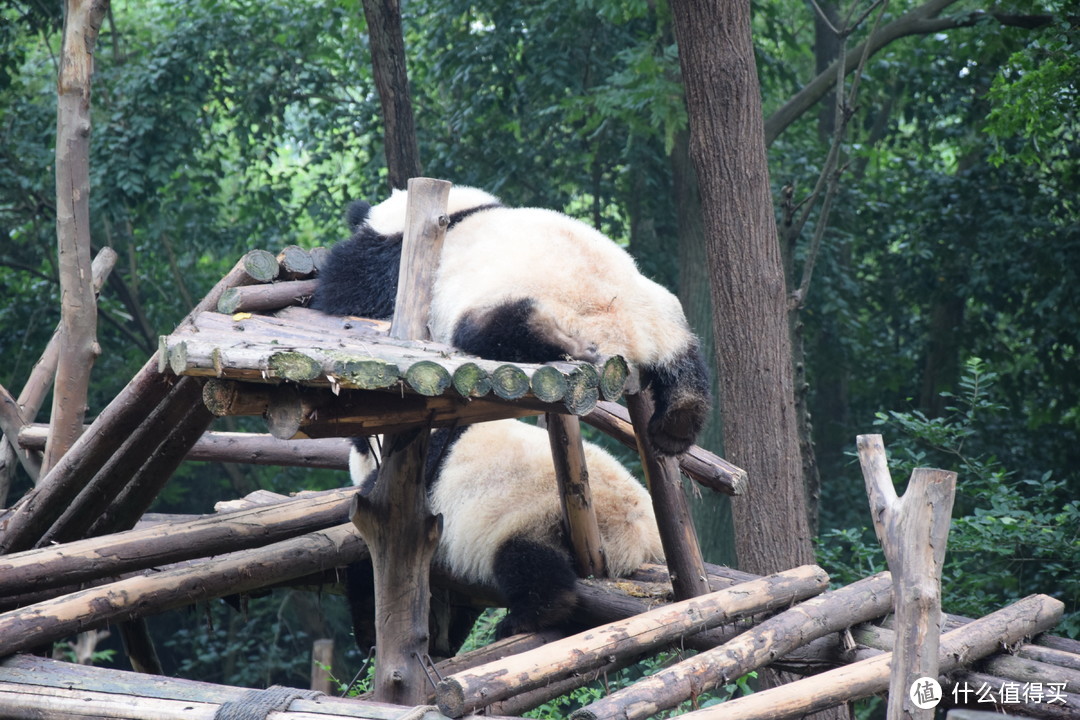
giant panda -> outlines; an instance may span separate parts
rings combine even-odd
[[[567,619],[577,602],[576,577],[562,523],[562,513],[547,431],[517,420],[501,420],[432,432],[426,473],[431,513],[442,515],[443,527],[433,561],[458,580],[495,587],[509,610],[495,630],[498,637],[548,628]],[[609,453],[593,443],[584,442],[584,454],[606,568],[610,576],[626,576],[646,562],[663,562],[663,552],[650,496],[644,487]],[[354,449],[350,465],[353,482],[369,493],[377,475],[372,453]],[[461,633],[450,642],[455,648],[464,638]],[[371,622],[354,616],[354,625]],[[372,638],[360,638],[361,646]]]
[[[568,358],[590,360],[615,353],[638,365],[654,393],[655,408],[646,431],[652,444],[661,454],[676,455],[688,449],[704,423],[709,405],[709,382],[697,339],[691,331],[676,296],[642,275],[627,252],[589,225],[552,210],[504,207],[495,196],[473,187],[452,186],[448,200],[449,224],[434,285],[429,325],[434,339],[486,358],[514,362],[545,362]],[[347,215],[354,236],[333,246],[310,306],[328,313],[387,319],[393,315],[408,192],[398,190],[380,204],[353,203]]]

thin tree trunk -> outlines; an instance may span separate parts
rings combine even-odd
[[[67,4],[61,66],[58,81],[56,160],[57,230],[61,293],[61,340],[51,417],[51,429],[41,469],[43,476],[73,444],[81,432],[86,409],[90,370],[100,350],[96,340],[96,302],[92,283],[89,214],[89,190],[90,95],[94,64],[93,55],[99,29],[108,7],[108,0],[69,0]]]
[[[384,143],[391,188],[405,189],[408,179],[422,174],[407,74],[399,0],[362,0],[369,34],[375,83],[379,94],[384,120]]]

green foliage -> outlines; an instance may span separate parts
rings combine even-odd
[[[951,613],[979,617],[1022,597],[1035,592],[1050,594],[1066,603],[1066,615],[1057,632],[1080,637],[1080,580],[1075,571],[1080,565],[1080,501],[1073,499],[1065,482],[1035,468],[1007,468],[994,456],[990,430],[996,417],[1008,410],[994,399],[995,376],[979,358],[967,360],[957,395],[946,394],[951,403],[944,418],[929,418],[919,411],[878,413],[878,425],[897,434],[884,436],[894,480],[906,477],[916,467],[936,466],[958,472],[956,501],[943,574],[943,606]],[[861,528],[825,532],[819,544],[819,557],[836,581],[846,583],[885,568],[882,554],[869,530]]]

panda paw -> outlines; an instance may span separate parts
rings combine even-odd
[[[708,411],[708,404],[699,396],[687,394],[673,399],[666,409],[656,411],[650,419],[648,426],[648,434],[654,448],[662,455],[678,455],[684,453],[692,446],[703,427]]]

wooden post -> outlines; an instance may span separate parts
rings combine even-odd
[[[579,418],[573,416],[551,413],[545,415],[561,503],[565,529],[570,542],[578,574],[582,577],[606,577],[605,559],[602,552],[599,529],[592,502]]]
[[[658,455],[649,443],[645,429],[653,411],[652,397],[646,390],[625,397],[635,433],[647,484],[652,498],[659,531],[676,599],[686,599],[710,592],[707,575],[689,508],[682,486],[678,462],[674,457]]]
[[[371,551],[374,574],[376,617],[376,671],[373,696],[379,701],[405,705],[422,705],[427,694],[427,679],[421,662],[429,647],[430,565],[441,530],[441,520],[429,513],[423,469],[430,431],[426,427],[385,436],[379,476],[369,496],[355,496],[350,517]],[[410,179],[395,315],[390,328],[391,338],[424,340],[429,337],[428,324],[432,283],[448,219],[445,213],[450,183],[424,178]]]
[[[881,435],[859,435],[857,439],[858,452],[871,507],[873,523],[893,577],[896,635],[892,664],[887,715],[890,720],[905,718],[930,720],[934,713],[933,707],[919,708],[912,698],[913,685],[922,678],[936,679],[938,675],[938,652],[941,630],[941,577],[955,491],[956,473],[936,469],[916,468],[902,497],[897,496],[887,464]]]
[[[333,665],[334,643],[333,639],[324,639],[314,640],[312,651],[312,657],[310,689],[321,692],[326,695],[334,695],[333,680]]]

